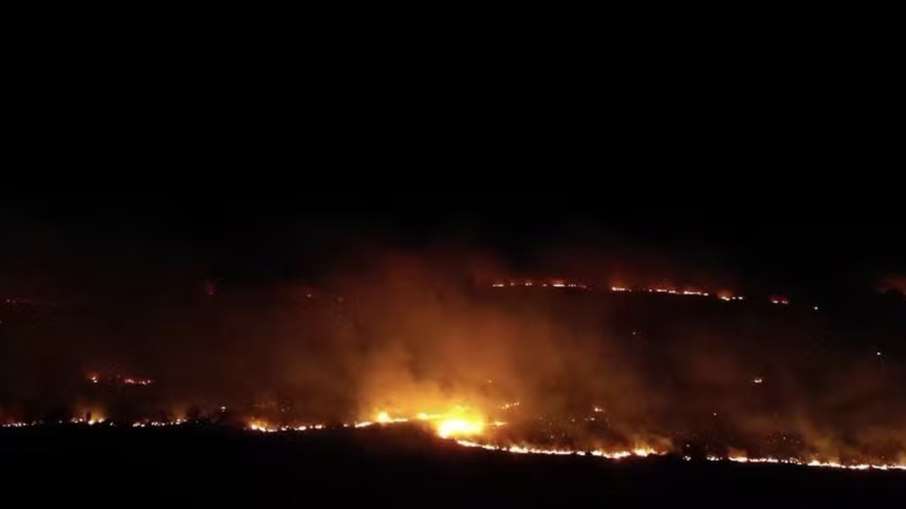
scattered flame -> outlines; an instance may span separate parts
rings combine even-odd
[[[732,292],[725,290],[721,290],[715,293],[697,288],[691,288],[679,289],[671,287],[657,286],[636,288],[625,286],[611,286],[610,291],[614,293],[631,293],[635,292],[644,293],[651,293],[684,296],[707,297],[716,297],[720,300],[730,302],[728,301],[744,300],[744,296],[735,296]]]
[[[100,372],[92,371],[85,375],[86,380],[93,384],[98,384],[102,383],[107,384],[115,384],[134,385],[145,386],[153,384],[153,379],[134,376],[116,374],[112,375],[99,373]]]
[[[550,287],[555,288],[567,288],[587,290],[591,289],[590,285],[577,281],[572,281],[561,279],[542,280],[538,281],[527,279],[525,280],[495,281],[490,286],[494,288],[517,287],[527,287],[540,286],[544,288]]]
[[[256,419],[249,422],[248,427],[249,430],[254,431],[266,432],[275,431],[275,429],[270,427],[266,421]]]
[[[519,401],[513,401],[515,402],[510,402],[502,404],[499,408],[504,411],[519,407],[520,403]]]
[[[716,456],[708,456],[706,459],[713,462],[728,461],[738,463],[769,464],[779,464],[811,467],[853,470],[906,470],[906,464],[869,464],[865,463],[857,464],[844,464],[837,461],[823,461],[814,459],[807,461],[794,458],[775,458],[771,457],[759,458],[752,458],[745,456],[730,456],[725,458]]]

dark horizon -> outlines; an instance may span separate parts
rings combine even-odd
[[[417,251],[449,247],[496,257],[507,267],[538,276],[568,275],[600,280],[608,265],[641,275],[639,285],[666,278],[692,285],[707,285],[712,274],[763,293],[798,293],[813,298],[829,298],[839,292],[866,293],[899,286],[906,272],[906,234],[896,212],[882,208],[850,210],[854,205],[810,208],[810,201],[792,209],[753,197],[741,200],[655,195],[562,190],[554,185],[549,192],[520,192],[354,191],[346,191],[221,191],[171,193],[74,190],[70,193],[41,197],[6,199],[0,202],[0,232],[4,248],[0,253],[0,291],[7,295],[49,292],[61,295],[80,290],[66,285],[85,284],[115,268],[121,281],[140,280],[148,271],[201,279],[187,284],[200,284],[206,279],[243,284],[277,284],[294,280],[315,281],[329,274],[332,266],[363,248]],[[572,256],[587,262],[598,256],[600,262],[585,274],[568,260]],[[87,275],[76,283],[66,282],[74,274]]]

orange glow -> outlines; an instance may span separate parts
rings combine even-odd
[[[438,435],[442,438],[469,436],[481,434],[485,426],[482,421],[457,418],[452,418],[439,421],[436,428]]]
[[[277,430],[271,427],[267,422],[259,419],[254,419],[248,423],[248,429],[253,431],[268,432],[272,432]]]
[[[386,411],[379,411],[375,417],[375,422],[381,424],[386,424],[408,422],[410,419],[406,417],[393,417]],[[361,424],[366,424],[364,423],[358,423]]]
[[[69,422],[76,424],[82,424],[93,425],[105,423],[106,419],[104,412],[97,408],[84,408],[86,409],[81,409],[76,412],[76,416]]]
[[[430,422],[433,429],[437,435],[443,438],[451,438],[472,436],[481,434],[487,426],[483,417],[468,407],[456,405],[449,411],[442,413],[417,412],[413,417],[398,417],[385,410],[378,411],[375,416],[374,421],[365,421],[354,423],[353,427],[358,428],[370,426],[376,423],[384,425],[412,422],[413,421]],[[510,404],[505,404],[504,407],[511,408],[518,406],[518,402]],[[503,426],[503,422],[495,421],[492,426]]]

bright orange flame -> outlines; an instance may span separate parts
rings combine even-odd
[[[272,429],[267,422],[259,419],[254,419],[248,423],[248,428],[253,431],[258,431],[267,432],[272,431]]]
[[[436,427],[438,435],[443,438],[470,436],[481,434],[485,426],[484,422],[479,420],[472,420],[460,418],[444,419],[438,422]]]

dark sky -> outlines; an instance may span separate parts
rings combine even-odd
[[[533,45],[501,54],[479,44],[435,50],[405,43],[388,53],[373,44],[317,44],[288,55],[286,50],[253,51],[243,45],[139,41],[119,33],[116,38],[90,37],[36,42],[12,64],[7,162],[0,191],[0,280],[43,289],[76,273],[118,276],[179,270],[195,275],[263,282],[316,275],[337,252],[364,238],[414,249],[437,242],[457,242],[491,250],[517,265],[530,266],[540,253],[560,245],[605,250],[631,257],[641,250],[705,269],[712,264],[750,279],[783,286],[828,288],[861,284],[882,274],[906,272],[899,142],[890,123],[898,116],[897,87],[881,54],[836,50],[800,52],[781,44],[731,48],[711,43],[687,53],[672,44],[618,44],[601,51],[556,51]]]

